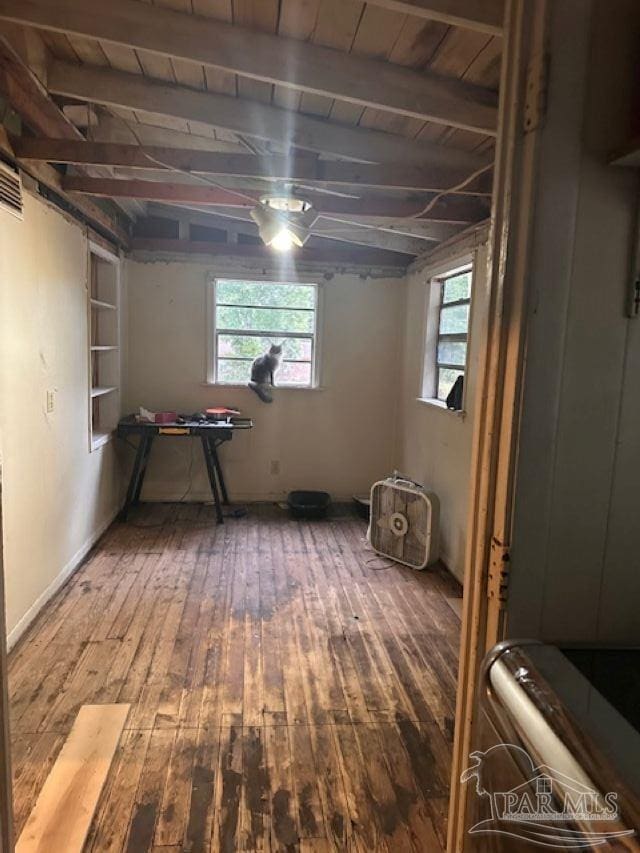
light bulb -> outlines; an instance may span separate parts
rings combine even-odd
[[[271,247],[280,252],[286,252],[291,250],[294,244],[294,241],[289,230],[285,228],[282,228],[270,243]]]

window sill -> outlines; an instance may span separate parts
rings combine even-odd
[[[320,386],[316,386],[308,387],[304,386],[282,385],[274,385],[274,391],[285,391],[308,392],[324,391],[326,387]],[[208,381],[206,381],[200,384],[205,387],[212,387],[228,389],[244,389],[251,390],[246,383],[223,383]]]
[[[447,407],[445,402],[436,398],[425,398],[419,397],[415,400],[422,404],[439,410],[450,415],[464,419],[467,413],[463,410],[454,410]]]

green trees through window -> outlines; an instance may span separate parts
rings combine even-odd
[[[243,384],[249,380],[252,360],[268,350],[272,343],[283,344],[283,362],[277,378],[277,384],[311,388],[314,381],[314,360],[316,345],[317,311],[317,286],[313,284],[301,284],[228,280],[217,280],[215,284],[215,381],[222,383]]]

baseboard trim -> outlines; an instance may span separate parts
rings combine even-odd
[[[178,502],[187,504],[192,503],[212,503],[212,496],[210,492],[191,492],[185,498],[184,493],[169,491],[171,490],[150,490],[144,493],[141,499],[141,503],[173,503]],[[283,492],[273,493],[234,493],[230,495],[231,504],[244,503],[276,503],[286,501],[289,490]],[[337,503],[347,503],[352,501],[354,492],[344,495],[332,494],[332,502]]]
[[[8,652],[12,649],[36,618],[42,609],[80,566],[91,549],[117,517],[120,508],[118,507],[93,533],[67,563],[51,583],[36,600],[7,635],[7,646]]]

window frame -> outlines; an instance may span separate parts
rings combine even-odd
[[[424,269],[422,358],[417,401],[458,417],[465,417],[468,387],[465,380],[461,410],[451,410],[446,407],[446,402],[437,396],[438,369],[437,364],[438,345],[444,280],[467,270],[471,269],[471,289],[469,323],[467,331],[467,350],[464,371],[465,379],[469,371],[470,346],[472,337],[476,255],[476,250],[467,250],[438,263],[428,266]]]
[[[278,382],[277,387],[282,389],[303,391],[319,389],[319,370],[321,345],[320,340],[323,294],[322,283],[288,278],[274,280],[270,277],[254,276],[210,275],[208,282],[207,339],[208,344],[206,378],[206,384],[229,388],[245,387],[244,383],[220,381],[218,377],[218,336],[228,334],[251,337],[255,336],[281,338],[294,338],[311,341],[311,380],[309,385],[300,385]],[[290,332],[252,329],[246,330],[223,327],[218,329],[217,318],[217,284],[226,281],[237,281],[267,285],[301,285],[313,287],[315,299],[313,308],[291,310],[302,310],[314,313],[314,324],[312,332]],[[233,306],[237,307],[252,307],[269,310],[288,310],[274,306]]]
[[[440,370],[456,370],[462,374],[465,387],[468,367],[469,348],[471,325],[471,308],[473,292],[473,261],[431,279],[439,284],[439,298],[437,322],[437,329],[435,342],[434,373],[435,382],[434,389],[434,399],[446,404],[446,398],[442,399],[438,395],[440,375]],[[468,306],[469,310],[466,333],[441,333],[442,310],[459,306]],[[445,286],[448,281],[466,272],[470,273],[471,280],[469,290],[469,298],[460,299],[445,303],[444,298]],[[440,342],[464,342],[466,346],[464,366],[439,361],[439,355]]]

